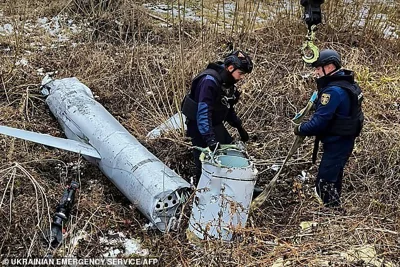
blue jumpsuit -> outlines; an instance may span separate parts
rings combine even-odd
[[[351,116],[351,99],[348,92],[343,88],[336,86],[327,86],[325,87],[320,87],[316,107],[316,111],[308,122],[302,123],[299,130],[300,135],[311,136],[316,136],[323,144],[323,155],[319,167],[316,183],[317,192],[324,202],[326,206],[339,206],[342,185],[343,171],[346,164],[353,149],[356,136],[338,136],[326,134],[326,131],[329,127],[332,121],[336,118],[345,118]],[[346,75],[342,70],[335,74],[336,75]],[[322,78],[329,80],[329,75]]]

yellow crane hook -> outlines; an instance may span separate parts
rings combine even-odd
[[[315,33],[314,31],[316,27],[316,25],[312,25],[310,29],[309,28],[308,33],[306,36],[306,40],[303,44],[301,48],[302,56],[303,61],[306,63],[311,64],[318,60],[319,54],[319,50],[318,48],[313,42],[315,38]],[[310,55],[309,50],[311,50],[311,54]]]

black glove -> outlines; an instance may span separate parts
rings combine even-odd
[[[212,151],[210,152],[214,152],[218,149],[220,149],[220,146],[218,142],[214,142],[210,144],[209,143],[208,148]]]
[[[238,128],[238,132],[242,141],[245,142],[247,142],[249,139],[249,135],[246,130],[242,127],[238,127],[237,130]]]
[[[302,135],[300,132],[300,130],[301,124],[295,124],[295,126],[293,130],[294,134],[297,135]]]

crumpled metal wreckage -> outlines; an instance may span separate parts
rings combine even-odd
[[[239,229],[245,227],[248,217],[253,194],[258,172],[253,162],[249,158],[244,147],[240,143],[237,145],[222,145],[221,148],[214,153],[205,148],[200,158],[202,162],[202,174],[200,178],[194,198],[191,216],[189,222],[189,227],[186,232],[189,241],[196,243],[200,240],[211,239],[216,239],[226,241],[231,241]]]

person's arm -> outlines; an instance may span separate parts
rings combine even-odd
[[[226,120],[229,124],[230,125],[235,128],[240,128],[242,126],[242,122],[239,117],[238,117],[236,112],[233,106],[232,105],[229,109],[226,119]]]
[[[316,136],[324,133],[333,117],[335,114],[335,112],[341,101],[340,95],[338,91],[333,88],[327,88],[322,94],[317,103],[316,111],[308,122],[303,123],[299,126],[298,131],[299,135],[312,136]]]
[[[242,126],[242,122],[238,116],[234,108],[234,105],[239,101],[241,92],[236,90],[235,93],[235,100],[230,103],[231,105],[229,109],[228,114],[226,120],[232,127],[237,128],[239,134],[241,139],[243,142],[247,142],[249,140],[249,136],[247,132]]]
[[[217,83],[215,79],[211,76],[207,75],[200,81],[198,85],[199,91],[198,105],[197,114],[197,125],[198,129],[207,145],[210,146],[216,144],[216,140],[214,131],[212,125],[212,116],[214,108],[214,104],[216,97],[217,87]]]

